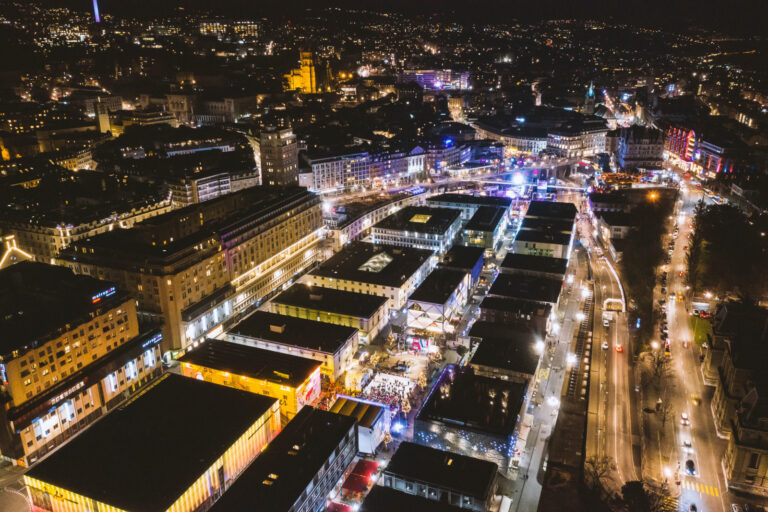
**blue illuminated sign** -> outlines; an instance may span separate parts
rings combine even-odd
[[[154,336],[142,344],[142,348],[146,348],[150,346],[158,344],[162,339],[163,337],[161,333],[159,333]]]
[[[113,295],[117,292],[115,287],[111,287],[98,293],[91,298],[93,304],[98,302],[103,298],[105,298]]]

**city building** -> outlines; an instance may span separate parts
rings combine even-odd
[[[313,286],[381,296],[388,299],[388,309],[401,309],[406,306],[407,299],[426,277],[437,262],[432,250],[428,250],[372,244],[356,241],[347,245],[339,252],[307,274],[306,280]]]
[[[560,279],[554,279],[522,274],[499,274],[489,291],[488,296],[493,297],[505,297],[523,300],[545,304],[556,305],[564,282]]]
[[[164,358],[177,357],[181,351],[208,337],[214,337],[223,330],[223,323],[235,315],[241,315],[266,299],[278,288],[315,263],[320,254],[317,248],[322,238],[320,202],[316,196],[298,187],[252,187],[149,219],[131,229],[114,231],[75,242],[60,255],[59,262],[79,273],[119,282],[121,287],[134,293],[143,314],[164,320]]]
[[[313,55],[312,52],[303,51],[299,53],[299,67],[291,70],[288,74],[284,75],[285,87],[285,91],[298,91],[302,93],[313,94],[318,92],[317,80]]]
[[[505,297],[485,297],[479,305],[479,312],[478,321],[498,323],[511,327],[518,327],[531,328],[542,338],[548,334],[553,332],[553,328],[556,323],[556,317],[551,304],[530,301]]]
[[[295,283],[270,301],[270,306],[273,313],[351,327],[358,329],[360,342],[367,343],[374,340],[386,325],[388,308],[386,298],[381,296],[353,292],[336,289],[317,287],[302,283]]]
[[[257,170],[233,172],[212,170],[171,178],[168,183],[171,194],[171,202],[175,207],[180,208],[206,201],[246,188],[258,185],[259,179]]]
[[[375,485],[367,495],[360,507],[360,512],[389,512],[396,510],[403,512],[461,512],[461,507],[423,497],[418,495],[396,490],[390,487],[386,487],[381,485]]]
[[[380,485],[413,495],[421,496],[433,501],[450,504],[463,510],[482,512],[490,511],[494,495],[498,485],[497,475],[498,465],[494,463],[448,451],[428,447],[406,441],[401,443],[380,478]]]
[[[181,373],[184,376],[279,399],[281,418],[285,423],[293,418],[305,405],[311,404],[319,397],[321,389],[320,363],[313,359],[262,349],[246,345],[213,339],[208,339],[198,347],[186,352],[179,360]]]
[[[628,128],[621,128],[619,132],[617,155],[617,163],[622,170],[627,171],[638,169],[655,170],[663,168],[664,134],[659,130],[636,125]]]
[[[261,132],[260,141],[261,181],[261,185],[278,185],[282,186],[298,184],[298,146],[295,135],[291,129],[266,128]]]
[[[407,304],[407,326],[415,332],[425,332],[433,334],[450,333],[454,331],[454,326],[451,321],[460,317],[462,309],[468,301],[470,279],[469,274],[463,271],[444,268],[437,268],[427,277],[408,299]]]
[[[445,193],[432,196],[427,199],[427,205],[431,207],[444,208],[453,208],[461,210],[461,217],[463,222],[468,222],[481,206],[487,206],[500,208],[504,208],[507,214],[512,204],[512,199],[506,197],[476,196],[467,194],[451,193]]]
[[[467,90],[471,89],[469,72],[446,69],[406,69],[397,75],[398,83],[408,84],[412,82],[417,84],[425,90]]]
[[[489,251],[495,251],[506,230],[508,218],[507,209],[500,207],[481,206],[477,210],[466,224],[465,224],[461,234],[462,245],[481,247]]]
[[[85,276],[77,276],[65,268],[25,260],[0,270],[0,328],[3,333],[0,343],[0,375],[4,390],[0,412],[0,452],[23,465],[32,464],[77,434],[89,425],[139,392],[162,373],[159,344],[162,337],[159,329],[139,325],[134,300],[123,290],[108,282]]]
[[[506,274],[519,274],[564,280],[568,265],[568,259],[515,253],[507,253],[499,268],[500,272]]]
[[[207,511],[280,430],[280,413],[276,399],[170,374],[128,405],[111,413],[26,473],[23,478],[32,503],[37,510],[52,512],[69,510],[140,510]]]
[[[341,205],[324,213],[324,220],[328,229],[328,234],[333,246],[334,251],[340,250],[347,242],[360,239],[369,233],[371,226],[377,223],[393,213],[406,206],[420,204],[420,195],[398,195],[393,198],[387,197],[380,200],[369,200]]]
[[[309,407],[305,407],[265,449],[212,508],[210,512],[240,512],[256,510],[267,510],[271,512],[315,512],[325,510],[329,494],[351,463],[358,451],[354,418]]]
[[[492,323],[478,320],[470,329],[469,336],[478,346],[469,364],[474,371],[475,375],[484,376],[526,384],[532,392],[532,385],[538,370],[543,341],[541,334],[530,328],[519,325],[512,326],[502,323]]]
[[[231,329],[226,335],[229,341],[268,350],[315,360],[321,362],[321,373],[334,382],[344,374],[353,361],[358,348],[358,330],[354,328],[298,318],[261,311],[256,311]]]
[[[426,151],[417,145],[413,147],[375,151],[342,152],[337,154],[323,153],[304,157],[309,170],[300,176],[310,190],[322,193],[335,192],[346,192],[378,188],[386,188],[411,183],[417,175],[425,171]]]
[[[505,155],[510,156],[524,156],[528,155],[537,156],[547,149],[547,132],[546,128],[522,126],[498,127],[485,123],[480,120],[472,125],[477,131],[478,138],[494,140],[503,143],[505,147]]]
[[[469,286],[469,290],[473,289],[477,283],[485,263],[485,252],[484,248],[455,245],[443,256],[442,262],[438,264],[438,268],[443,268],[462,271],[467,273],[470,279]]]
[[[537,256],[552,257],[566,260],[569,258],[573,240],[572,236],[560,233],[550,231],[528,230],[520,230],[513,243],[512,248],[514,252],[520,254]]]
[[[505,472],[513,468],[519,459],[517,443],[519,428],[526,406],[527,384],[518,382],[476,375],[471,368],[448,365],[440,376],[425,401],[414,422],[414,442],[489,461]]]
[[[764,498],[768,497],[768,455],[766,451],[768,444],[768,383],[763,377],[741,400],[735,415],[731,420],[732,427],[727,449],[723,458],[723,468],[728,488],[734,491]]]
[[[609,130],[603,119],[593,117],[578,123],[559,125],[548,130],[547,137],[547,151],[557,156],[567,158],[582,158],[594,156],[605,151],[606,137]]]
[[[42,205],[35,211],[8,212],[0,222],[0,230],[7,234],[15,235],[18,247],[30,254],[39,262],[52,263],[61,251],[75,242],[116,230],[130,228],[145,220],[170,212],[173,204],[166,199],[155,200],[144,200],[125,205],[117,210],[115,205],[109,203],[84,211],[80,208],[61,210]]]
[[[713,353],[704,361],[710,365],[715,361],[720,360],[716,369],[715,390],[712,400],[712,408],[716,427],[719,433],[726,435],[731,434],[732,422],[739,413],[745,397],[761,377],[763,362],[768,355],[768,308],[753,308],[730,301],[716,312],[713,330],[714,337],[707,351]]]
[[[533,219],[544,219],[566,221],[571,223],[572,230],[572,224],[575,220],[578,211],[576,207],[573,203],[569,202],[535,201],[530,202],[524,220]]]
[[[357,398],[339,395],[329,410],[333,413],[344,415],[355,419],[357,426],[357,438],[358,451],[367,454],[376,455],[379,447],[384,440],[385,434],[390,431],[392,415],[388,407],[383,405]]]
[[[417,206],[407,206],[380,221],[371,228],[371,239],[373,243],[412,248],[433,250],[438,254],[442,254],[453,245],[453,241],[459,231],[461,224],[460,212],[454,209]]]

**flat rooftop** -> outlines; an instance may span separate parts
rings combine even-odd
[[[372,428],[383,414],[390,414],[389,409],[381,405],[376,405],[372,403],[351,397],[339,396],[330,409],[330,412],[335,413],[354,418],[359,426],[366,428]]]
[[[437,208],[421,206],[407,206],[380,221],[372,227],[375,229],[381,229],[443,235],[448,231],[451,225],[455,223],[461,214],[459,210],[448,208]]]
[[[395,511],[404,512],[461,512],[465,509],[445,503],[423,497],[418,495],[410,494],[387,487],[379,485],[375,485],[368,494],[361,505],[360,512],[391,512]]]
[[[303,319],[262,311],[256,311],[230,330],[231,334],[292,346],[296,346],[333,354],[340,350],[349,339],[356,334],[357,329],[350,327]]]
[[[451,365],[446,368],[422,407],[417,419],[424,421],[436,421],[449,426],[505,437],[514,432],[518,418],[518,413],[523,403],[526,389],[526,384],[475,375],[471,368],[465,367],[461,368]],[[441,388],[444,383],[450,387],[448,393],[443,393]],[[489,400],[489,392],[496,392],[496,400]],[[507,396],[505,404],[503,396]]]
[[[457,288],[466,277],[467,273],[463,271],[444,268],[437,268],[431,273],[413,293],[409,298],[410,301],[416,301],[442,305],[446,303]]]
[[[272,512],[287,512],[299,498],[318,472],[348,435],[355,436],[354,418],[305,406],[238,478],[235,482],[213,506],[209,512],[241,512],[251,510],[262,510]]]
[[[547,230],[520,230],[516,236],[515,241],[544,243],[551,244],[561,245],[565,246],[569,245],[571,239],[570,235]]]
[[[208,368],[294,387],[298,386],[305,382],[320,365],[318,361],[302,357],[280,353],[246,345],[213,339],[207,339],[203,344],[187,352],[179,359],[180,363],[189,363]]]
[[[639,219],[634,214],[623,212],[597,212],[597,216],[601,218],[608,226],[636,226]]]
[[[364,318],[369,318],[375,315],[377,311],[385,305],[387,301],[385,297],[354,292],[312,286],[302,283],[296,283],[271,300],[271,302],[293,307],[311,309],[348,316]]]
[[[557,302],[562,286],[562,280],[519,274],[499,274],[489,292],[489,296],[497,296],[514,298],[554,304]]]
[[[482,339],[470,363],[480,365],[518,372],[533,376],[537,369],[540,356],[535,352],[535,346],[538,341],[543,341],[542,337],[530,329],[512,328],[508,325],[488,322],[475,322],[469,333],[469,337],[477,337]]]
[[[495,231],[503,219],[506,212],[505,208],[494,207],[490,206],[480,206],[464,227],[465,230],[486,231]]]
[[[165,511],[252,425],[274,405],[276,399],[167,373],[165,378],[127,406],[116,409],[31,469],[28,476],[124,510]]]
[[[400,287],[433,255],[433,251],[429,250],[366,243],[366,242],[355,241],[349,244],[310,273],[312,275],[380,285],[394,287]]]
[[[577,208],[573,203],[567,202],[537,201],[532,201],[530,204],[525,217],[528,217],[563,219],[573,221],[577,213]]]
[[[402,442],[385,469],[385,473],[399,476],[407,480],[424,482],[445,489],[453,490],[469,496],[484,499],[492,492],[498,467],[495,463],[488,461],[428,447],[406,441]]]
[[[75,275],[69,268],[23,260],[0,271],[0,356],[8,358],[13,351],[22,351],[68,330],[67,324],[73,329],[78,325],[92,320],[92,315],[97,315],[127,300],[128,295],[118,290],[113,283],[82,275]]]
[[[566,275],[568,263],[568,259],[513,253],[508,253],[501,264],[501,272],[518,270]]]
[[[444,255],[443,260],[440,266],[450,268],[455,268],[470,271],[474,269],[479,262],[484,262],[484,255],[485,249],[480,247],[473,247],[457,245],[453,245],[451,249]]]
[[[570,235],[574,228],[574,222],[569,220],[545,218],[525,217],[521,225],[520,230],[523,231],[531,230],[538,231],[551,231]]]
[[[476,196],[468,194],[450,193],[446,193],[433,196],[427,199],[427,203],[451,203],[471,205],[482,206],[493,206],[505,208],[509,208],[512,203],[511,199],[506,197],[484,196]]]

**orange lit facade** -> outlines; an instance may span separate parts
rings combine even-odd
[[[195,481],[167,510],[167,512],[203,512],[209,509],[218,497],[225,492],[245,469],[277,434],[280,429],[280,417],[279,404],[276,402],[255,422],[210,466]],[[34,511],[59,512],[128,512],[114,506],[25,475],[24,479]]]
[[[280,382],[254,378],[243,375],[239,375],[228,372],[191,363],[186,362],[181,365],[182,375],[192,378],[247,391],[257,394],[279,399],[281,416],[288,420],[292,419],[306,404],[310,404],[318,398],[321,390],[320,364],[303,383],[297,386],[293,386]]]

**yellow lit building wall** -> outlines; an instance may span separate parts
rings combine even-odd
[[[86,323],[75,325],[57,337],[48,341],[5,363],[8,381],[6,385],[15,406],[21,405],[90,363],[99,359],[139,335],[135,300],[128,299],[119,305],[103,312]]]
[[[285,75],[286,84],[287,90],[299,90],[304,93],[317,93],[315,69],[311,52],[300,52],[300,67],[296,69],[291,70],[291,72]]]
[[[319,396],[321,387],[320,372],[319,366],[301,385],[295,387],[287,386],[276,382],[248,377],[185,362],[181,367],[182,375],[200,380],[279,399],[281,415],[290,420],[299,412],[304,405],[314,402]]]
[[[308,308],[293,306],[272,302],[271,304],[272,312],[293,317],[317,321],[356,328],[359,330],[360,342],[369,342],[377,336],[386,321],[386,306],[381,307],[370,319],[346,315],[325,311]]]
[[[226,490],[279,432],[280,428],[280,414],[279,405],[277,402],[263,415],[213,464],[168,508],[166,512],[188,512],[205,510],[211,506],[214,500]],[[127,512],[123,510],[25,475],[24,480],[30,498],[37,509],[50,512]]]

